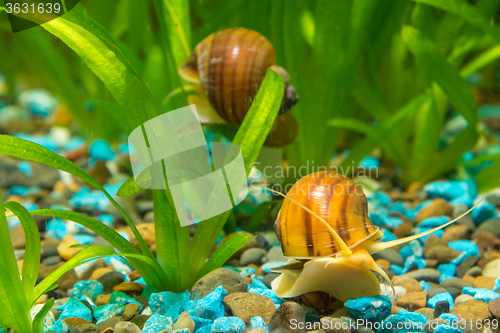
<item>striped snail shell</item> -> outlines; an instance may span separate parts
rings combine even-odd
[[[321,221],[296,203],[297,202],[308,208],[326,221],[337,233],[349,248],[353,248],[365,240],[378,238],[382,235],[378,227],[371,222],[368,215],[367,199],[361,187],[350,179],[337,173],[321,172],[316,172],[302,178],[292,186],[287,196],[295,201],[285,198],[275,224],[275,231],[279,238],[285,256],[299,258],[314,258],[331,256],[341,251],[339,244],[334,240],[332,234]]]
[[[287,115],[287,111],[298,102],[298,97],[294,87],[290,83],[290,77],[284,68],[275,65],[276,58],[275,51],[271,43],[263,36],[255,31],[243,28],[232,28],[213,33],[201,41],[195,48],[193,54],[179,67],[179,73],[184,79],[193,84],[200,84],[211,105],[222,119],[237,127],[241,124],[263,80],[268,67],[284,78],[285,82],[285,92],[281,108],[276,122],[281,124],[271,129],[274,134],[269,136],[266,142],[268,146],[282,146],[290,144],[296,139],[298,132],[297,122],[292,114]]]

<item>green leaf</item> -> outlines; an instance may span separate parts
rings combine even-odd
[[[133,232],[143,253],[153,259],[155,257],[138,232],[136,227],[125,212],[105,189],[86,172],[81,168],[72,162],[49,150],[39,145],[32,142],[11,136],[5,135],[0,135],[0,154],[7,155],[32,161],[41,163],[69,173],[87,182],[101,191],[111,202],[123,216],[126,222]]]
[[[206,263],[198,276],[199,279],[206,274],[220,267],[237,251],[250,241],[252,238],[243,233],[239,232],[234,234],[217,248]]]
[[[457,16],[481,29],[486,33],[491,35],[500,41],[500,35],[499,31],[495,27],[490,24],[489,20],[482,15],[475,7],[464,0],[413,0],[413,1],[435,7],[453,14],[457,15]]]
[[[119,251],[125,253],[132,253],[141,254],[136,248],[113,229],[107,226],[101,222],[84,215],[76,212],[57,209],[40,209],[29,211],[30,215],[35,215],[60,218],[75,222],[95,232],[108,242]],[[152,270],[138,262],[131,260],[132,265],[145,279],[148,284],[159,286],[162,286],[162,280],[153,280],[154,274],[154,270]],[[158,263],[156,269],[156,270],[160,270]]]
[[[116,253],[115,250],[108,246],[96,245],[79,252],[50,274],[37,285],[35,286],[33,302],[37,299],[51,287],[63,274],[72,269],[82,264],[95,259],[105,257]]]
[[[36,223],[33,218],[23,206],[16,202],[7,202],[4,206],[15,214],[21,223],[25,234],[25,252],[22,270],[22,281],[25,294],[27,299],[32,299],[33,289],[35,285],[38,274],[41,257],[41,248],[40,235]],[[33,304],[29,304],[30,308]]]
[[[470,61],[466,63],[466,65],[461,69],[460,74],[462,77],[466,77],[471,74],[477,71],[491,63],[499,58],[500,58],[500,45],[496,45],[480,54]]]
[[[43,306],[33,319],[32,328],[33,326],[33,332],[36,333],[42,333],[44,332],[44,328],[43,323],[44,325],[44,319],[47,313],[49,312],[53,305],[55,300],[54,298],[50,298]]]
[[[282,202],[281,200],[270,200],[272,201],[265,202],[261,204],[257,207],[255,211],[252,215],[245,229],[247,232],[254,233],[262,223],[265,217],[266,217],[273,206]]]
[[[476,175],[476,181],[478,185],[478,192],[483,193],[492,190],[500,186],[500,160],[496,160],[493,164],[488,167],[484,169]]]
[[[132,176],[123,183],[117,192],[117,196],[122,197],[124,197],[132,195],[144,190],[144,189],[136,185],[135,178]]]
[[[233,142],[240,147],[248,176],[252,165],[256,160],[266,138],[279,111],[284,92],[284,82],[282,78],[271,70],[268,70],[259,90]],[[191,251],[192,255],[190,259],[191,277],[196,277],[207,259],[224,224],[231,211],[228,211],[211,219],[200,222],[197,227],[195,234],[191,243]],[[190,280],[189,284],[196,282]]]
[[[374,130],[374,128],[365,122],[356,119],[348,118],[336,118],[329,121],[328,120],[327,126],[349,129],[368,135],[370,133]]]
[[[0,306],[2,310],[2,314],[0,317],[0,326],[4,328],[14,328],[19,332],[31,332],[31,319],[29,315],[29,307],[28,303],[19,274],[19,271],[15,257],[4,209],[2,201],[0,199],[0,268]]]

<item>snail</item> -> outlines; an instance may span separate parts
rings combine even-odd
[[[272,288],[278,297],[295,297],[309,292],[320,291],[326,292],[341,301],[364,296],[379,295],[381,290],[379,281],[372,271],[379,273],[394,291],[394,286],[385,272],[374,260],[371,255],[391,247],[414,240],[434,232],[449,225],[468,213],[475,207],[457,218],[431,230],[401,239],[385,242],[375,242],[384,234],[369,220],[367,199],[361,187],[350,179],[337,173],[323,171],[310,174],[297,181],[286,195],[271,189],[285,198],[274,225],[275,231],[280,241],[284,256],[291,258],[286,265],[272,270],[282,274],[272,282]]]
[[[249,109],[253,99],[256,95],[268,68],[282,76],[285,81],[285,91],[284,96],[279,114],[266,141],[267,146],[281,147],[293,143],[298,133],[298,124],[293,114],[286,112],[299,100],[295,89],[290,83],[290,77],[284,68],[275,65],[276,55],[272,44],[262,35],[255,31],[243,28],[234,28],[213,33],[201,41],[195,48],[193,54],[179,67],[179,74],[193,86],[193,90],[198,91],[198,97],[208,99],[208,103],[198,99],[195,103],[199,106],[211,106],[216,112],[220,118],[234,126],[239,127]]]

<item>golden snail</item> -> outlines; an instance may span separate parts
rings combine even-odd
[[[429,234],[447,226],[467,214],[470,210],[457,218],[431,230],[412,236],[397,240],[385,242],[374,242],[383,235],[378,227],[371,222],[368,215],[367,199],[361,187],[345,176],[331,172],[316,172],[302,178],[291,188],[287,195],[280,194],[285,197],[274,226],[285,256],[293,258],[286,265],[273,270],[282,274],[272,282],[272,287],[278,297],[293,297],[313,291],[325,291],[342,302],[348,299],[381,294],[380,283],[372,271],[379,273],[395,291],[393,285],[384,270],[376,264],[371,255],[391,247],[402,244]]]
[[[241,124],[262,82],[268,68],[281,75],[285,81],[285,92],[280,112],[266,141],[266,145],[280,147],[293,143],[297,136],[298,130],[298,125],[294,116],[287,112],[299,100],[294,87],[290,83],[290,78],[285,69],[275,65],[276,55],[272,44],[263,36],[255,31],[243,28],[235,28],[220,31],[212,34],[201,41],[195,48],[194,52],[179,68],[180,75],[187,81],[195,86],[199,86],[213,108],[222,119],[237,127]]]

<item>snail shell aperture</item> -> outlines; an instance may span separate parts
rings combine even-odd
[[[297,121],[292,114],[287,114],[288,110],[298,102],[298,96],[294,88],[290,83],[290,77],[284,68],[275,65],[276,58],[275,51],[271,43],[263,36],[255,31],[243,28],[234,28],[213,33],[201,41],[195,48],[193,53],[179,69],[180,75],[190,83],[201,85],[205,94],[213,108],[222,119],[237,127],[241,124],[262,82],[268,68],[273,70],[284,78],[285,84],[285,91],[280,112],[276,121],[279,125],[273,127],[266,143],[271,146],[282,146],[290,144],[296,139],[298,131]]]
[[[374,242],[383,235],[377,226],[373,225],[368,217],[368,210],[366,197],[361,188],[348,178],[339,174],[325,171],[313,173],[300,179],[289,191],[285,198],[275,223],[275,229],[285,256],[291,258],[286,265],[272,270],[282,274],[272,282],[272,287],[278,297],[294,297],[308,292],[323,291],[342,301],[353,298],[380,294],[379,281],[372,271],[379,273],[393,289],[394,288],[386,273],[372,258],[371,254],[420,238],[447,226],[464,216],[477,206],[451,221],[428,231],[401,239],[385,242]]]

